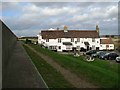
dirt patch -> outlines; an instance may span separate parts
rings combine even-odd
[[[71,84],[77,88],[98,88],[98,86],[94,85],[89,82],[85,81],[84,78],[79,77],[75,74],[64,68],[57,63],[50,57],[39,52],[38,52],[33,48],[28,45],[25,46],[27,46],[33,51],[37,54],[42,58],[49,64],[62,74],[66,80],[70,82]]]

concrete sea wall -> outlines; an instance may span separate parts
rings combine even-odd
[[[12,54],[12,52],[17,41],[17,37],[16,36],[8,27],[9,26],[6,26],[1,20],[2,26],[2,75],[3,73],[2,77],[4,80],[4,75],[5,69],[6,69],[9,62],[9,59]]]

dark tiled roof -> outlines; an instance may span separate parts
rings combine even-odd
[[[100,43],[103,44],[114,44],[111,38],[106,38],[108,39],[100,39]]]
[[[98,38],[99,37],[99,33],[95,30],[68,30],[68,32],[64,32],[64,30],[48,30],[44,31],[41,31],[42,38],[45,39],[49,39],[62,38]]]

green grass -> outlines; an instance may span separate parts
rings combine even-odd
[[[97,85],[98,85],[103,88],[105,87],[106,88],[113,88],[118,87],[118,64],[113,63],[111,64],[107,61],[105,61],[97,59],[93,62],[87,62],[85,61],[83,56],[79,57],[75,57],[71,55],[62,55],[55,52],[51,51],[47,49],[42,48],[38,45],[30,45],[38,51],[51,57],[52,58],[61,65],[61,66],[70,70],[74,73],[75,73],[79,76],[83,77],[84,78],[88,81]]]
[[[64,77],[59,73],[61,72],[59,72],[50,65],[39,56],[34,52],[30,50],[27,46],[23,45],[26,51],[32,60],[32,61],[35,65],[38,70],[47,84],[49,88],[73,88],[73,87],[69,82],[64,79]]]

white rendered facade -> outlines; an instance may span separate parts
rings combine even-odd
[[[111,43],[109,42],[110,43],[106,42],[108,43],[104,42],[102,43],[101,41],[100,46],[100,50],[114,50],[115,46],[114,48],[114,43]],[[103,40],[104,39],[105,40],[109,39],[110,41],[110,38],[99,38]]]
[[[73,48],[76,50],[83,50],[81,49],[90,50],[106,50],[104,49],[113,50],[114,48],[114,44],[108,43],[107,48],[106,49],[106,44],[102,43],[101,42],[101,38],[99,36],[99,28],[97,24],[96,26],[96,30],[91,30],[93,31],[89,30],[84,31],[82,30],[68,30],[66,26],[65,25],[64,30],[51,30],[43,31],[45,30],[41,31],[41,32],[38,36],[38,44],[40,44],[49,49],[53,50],[62,51],[67,50],[65,51],[73,50]],[[109,44],[109,48],[108,46]]]
[[[51,49],[51,47],[52,45],[54,50],[55,49],[58,51],[68,50],[72,50],[73,47],[77,49],[75,50],[80,50],[82,48],[87,49],[87,44],[86,46],[84,42],[88,42],[89,44],[89,50],[91,47],[91,50],[98,48],[99,50],[100,46],[100,38],[63,38],[49,39],[42,39],[42,36],[40,35],[38,35],[38,43],[41,44],[46,47],[50,49]],[[71,45],[66,45],[62,44],[65,42],[69,42],[73,44]]]
[[[114,44],[100,44],[100,50],[114,50]]]

